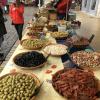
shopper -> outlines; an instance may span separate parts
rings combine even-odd
[[[57,3],[55,3],[56,5],[55,6],[57,10],[58,18],[58,19],[62,20],[60,19],[66,19],[67,16],[65,15],[68,15],[69,10],[72,2],[72,0],[56,0]]]
[[[1,7],[1,2],[0,5],[0,52],[1,50],[1,46],[4,40],[4,35],[7,33],[4,22],[3,11]]]
[[[24,6],[22,2],[19,1],[21,0],[15,0],[14,3],[13,2],[10,6],[9,13],[12,20],[12,25],[14,25],[18,35],[19,39],[20,42],[22,38],[22,34],[24,22],[24,16],[23,18],[24,10]]]

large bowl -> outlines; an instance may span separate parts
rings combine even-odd
[[[92,52],[82,51],[78,51],[73,53],[72,52],[71,58],[74,63],[80,67],[80,68],[85,69],[94,70],[92,71],[100,70],[100,52]]]
[[[55,32],[51,32],[51,36],[56,39],[58,40],[62,39],[66,39],[68,37],[69,33],[67,32]],[[62,33],[64,34],[62,35],[61,33]]]
[[[82,39],[86,42],[79,44],[80,41],[78,42],[73,43],[73,47],[81,49],[87,48],[86,47],[90,45],[88,44],[90,44],[88,39],[83,37],[80,38]]]
[[[27,35],[28,36],[32,38],[40,38],[41,37],[41,33],[39,32],[28,32]]]
[[[36,50],[41,48],[45,45],[43,44],[36,47],[35,46],[33,47],[24,46],[22,45],[24,41],[28,40],[29,39],[26,39],[22,40],[20,44],[21,44],[21,46],[25,49],[32,50]],[[35,40],[31,38],[30,38],[29,40]],[[36,39],[36,38],[35,37],[35,39]]]
[[[60,79],[60,78],[64,76],[66,77],[68,77],[63,74],[62,76],[59,76],[60,74],[67,71],[67,70],[74,69],[72,68],[65,68],[67,69],[63,69],[58,71],[53,75],[52,80],[52,85],[55,91],[59,93],[60,95],[64,96],[61,92],[62,92],[65,93],[62,91],[65,91],[63,90],[67,88],[63,87],[66,85],[63,84],[63,80],[61,81],[59,79],[58,83],[54,81],[58,80],[56,78]],[[98,98],[97,93],[99,93],[100,87],[100,82],[95,76],[95,87],[97,90],[96,94],[95,94]],[[69,73],[69,77],[72,78],[71,75],[73,74]],[[62,87],[59,86],[59,85],[60,81],[62,86]],[[88,72],[92,74],[93,72],[90,70],[89,71],[91,72]],[[56,84],[58,86],[55,86],[55,82]],[[59,88],[62,88],[62,90],[60,89]],[[88,71],[87,69],[86,72]],[[68,97],[67,99],[69,100]],[[80,68],[79,70],[81,70]],[[85,98],[84,100],[86,100]],[[84,69],[84,71],[85,71],[85,70]],[[69,83],[69,85],[70,85],[70,84]],[[77,88],[77,87],[76,86],[76,88]],[[69,91],[69,88],[68,89]],[[73,95],[74,95],[74,94],[73,93]],[[66,98],[67,97],[65,97],[65,98]],[[83,100],[83,99],[82,98],[82,100]]]
[[[47,58],[45,56],[45,62],[43,62],[43,63],[39,65],[34,67],[34,66],[29,67],[27,66],[28,67],[23,66],[19,66],[19,65],[15,63],[16,58],[21,55],[26,53],[28,52],[22,52],[24,53],[20,53],[16,55],[13,59],[13,61],[17,66],[19,68],[29,70],[33,69],[34,70],[38,68],[40,68],[44,66],[45,66],[46,62],[47,62]]]
[[[4,78],[9,75],[13,75],[22,74],[26,75],[31,76],[33,77],[37,85],[37,88],[40,87],[41,83],[39,79],[38,79],[36,75],[32,74],[28,74],[19,72],[12,72],[14,73],[9,73],[4,75],[0,77],[0,80]],[[34,100],[36,96],[37,95],[33,96],[32,97],[30,100]],[[39,91],[38,90],[38,92],[39,92]]]
[[[61,56],[69,52],[68,51],[67,49],[69,48],[67,46],[60,44],[52,44],[50,45],[46,45],[48,46],[44,47],[42,51],[46,54],[48,54],[49,56],[49,54],[53,56]],[[58,52],[57,54],[57,51],[54,51],[57,50],[58,50],[59,54]],[[63,52],[59,52],[59,51],[62,51],[63,49]],[[55,48],[56,48],[57,49],[55,49]]]

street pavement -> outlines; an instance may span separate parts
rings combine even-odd
[[[13,25],[10,24],[12,23],[10,18],[9,15],[5,15],[3,16],[7,16],[5,17],[9,20],[6,22],[5,23],[7,31],[7,33],[4,37],[4,41],[2,45],[2,51],[4,54],[4,58],[6,58],[6,57],[10,51],[12,47],[13,47],[15,43],[18,39],[18,37],[15,29]],[[34,13],[36,13],[38,9],[35,7],[25,7],[25,13],[24,14],[25,22],[24,29],[25,27],[28,22],[32,17]],[[1,63],[2,63],[2,62],[1,61]]]

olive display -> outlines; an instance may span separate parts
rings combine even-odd
[[[41,39],[27,39],[23,40],[21,44],[22,44],[22,46],[26,49],[37,49],[43,47],[44,45]]]
[[[19,66],[26,67],[35,67],[44,63],[45,61],[46,63],[46,59],[43,54],[35,51],[31,51],[33,52],[28,52],[17,55],[14,60],[15,64]]]
[[[32,98],[34,94],[36,89],[38,88],[36,80],[35,81],[34,77],[24,74],[18,73],[16,74],[12,74],[14,75],[10,74],[8,75],[2,78],[1,77],[0,84],[0,100],[31,100],[31,98]]]

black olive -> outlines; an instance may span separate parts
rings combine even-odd
[[[42,53],[37,52],[35,51],[31,51],[33,52],[29,52],[22,54],[18,55],[15,59],[14,61],[15,63],[16,64],[20,66],[27,67],[34,67],[44,63],[46,60]]]

